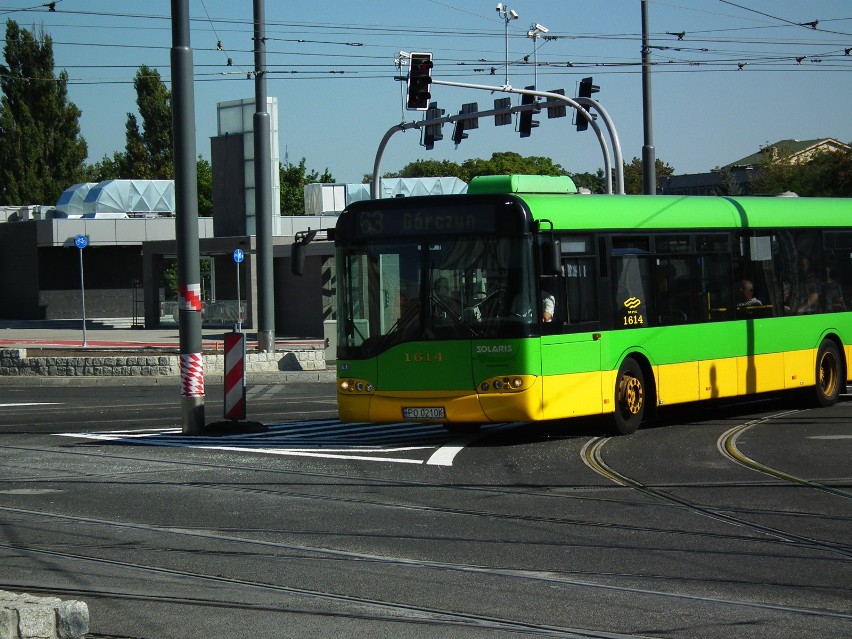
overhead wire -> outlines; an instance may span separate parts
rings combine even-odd
[[[820,40],[722,37],[722,34],[769,27],[762,26],[683,32],[682,44],[675,46],[671,38],[680,32],[654,34],[651,46],[656,55],[651,64],[657,68],[682,66],[693,72],[715,72],[724,65],[749,66],[750,70],[767,70],[786,63],[790,66],[839,70],[848,69],[846,62],[852,62],[846,42],[828,42]],[[458,36],[457,31],[381,25],[310,24],[298,22],[270,21],[267,41],[301,45],[339,46],[365,49],[364,54],[305,51],[277,50],[273,47],[266,53],[274,60],[268,69],[269,76],[282,78],[308,74],[318,77],[344,76],[366,78],[378,68],[388,66],[388,72],[375,77],[386,77],[395,73],[386,54],[369,54],[366,50],[388,50],[377,40],[412,33],[430,38]],[[542,58],[531,64],[526,54],[511,61],[509,66],[528,67],[534,64],[543,72],[569,73],[571,69],[637,69],[641,66],[635,60],[589,54],[568,56],[550,46],[543,51],[543,45],[563,40],[577,44],[586,41],[640,41],[640,35],[635,33],[549,34],[532,50]],[[191,18],[194,23],[205,23],[215,36],[216,46],[195,48],[202,54],[221,50],[231,64],[221,64],[221,79],[230,79],[227,69],[233,66],[242,74],[246,71],[234,63],[232,56],[253,54],[253,48],[225,48],[221,33],[248,35],[252,20],[212,18],[202,0],[205,18]],[[458,76],[473,73],[492,72],[506,63],[494,53],[494,59],[479,56],[475,59],[468,55],[478,53],[478,49],[439,49],[446,54],[440,61],[442,73]],[[76,42],[64,39],[53,44],[72,47],[116,47],[168,51],[167,45],[97,42]],[[63,10],[62,14],[129,19],[170,20],[169,16],[133,13]],[[355,33],[370,36],[365,42],[288,36],[290,29],[298,29],[301,35],[307,28],[317,34],[350,36]],[[781,52],[755,51],[748,46],[787,47],[788,51]],[[495,38],[495,30],[472,30],[470,36]],[[76,64],[68,67],[83,70],[89,68],[123,68],[118,66]],[[6,11],[44,11],[47,3]],[[798,23],[767,14],[763,16],[786,23],[785,28],[802,26]],[[300,61],[275,64],[274,59],[283,56],[299,57]],[[308,63],[301,61],[308,57],[324,58],[328,63]],[[135,24],[126,28],[169,29],[166,25],[161,27]],[[509,34],[513,40],[529,39],[525,32]],[[206,70],[217,68],[215,64],[195,65]],[[86,78],[69,79],[74,84],[88,82]],[[107,28],[124,28],[120,23]],[[729,5],[740,8],[736,3],[724,1]],[[336,59],[345,57],[349,62],[344,63]],[[820,31],[836,35],[842,32]],[[101,25],[87,24],[87,29]],[[736,49],[725,45],[738,45]]]

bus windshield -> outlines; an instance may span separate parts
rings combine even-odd
[[[421,340],[522,337],[529,335],[538,327],[539,315],[535,301],[535,280],[531,237],[453,237],[445,236],[427,240],[421,237],[345,248],[339,253],[338,294],[339,357],[353,359],[372,357],[398,343]]]

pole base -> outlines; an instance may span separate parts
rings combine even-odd
[[[275,352],[276,345],[275,340],[275,335],[274,331],[258,331],[258,352],[264,352],[271,353]]]
[[[204,428],[205,422],[205,413],[204,396],[196,396],[190,397],[182,395],[181,400],[182,428],[182,434],[189,435],[201,435]]]

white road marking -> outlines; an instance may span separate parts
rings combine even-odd
[[[441,425],[410,423],[384,424],[357,423],[348,425],[331,419],[269,425],[266,432],[237,433],[217,436],[184,436],[180,428],[122,430],[57,434],[63,437],[87,439],[109,443],[200,449],[232,452],[392,463],[416,464],[438,466],[452,466],[454,459],[468,445],[491,432],[511,427],[517,424],[497,424],[485,426],[478,432],[459,437],[451,436]],[[424,451],[434,451],[427,458]]]
[[[8,403],[0,404],[0,408],[11,407],[41,406],[60,405],[62,404],[59,402],[24,402],[20,403]]]
[[[483,433],[475,433],[455,440],[455,441],[438,449],[426,462],[427,465],[432,465],[451,466],[456,455],[467,446],[482,437]]]

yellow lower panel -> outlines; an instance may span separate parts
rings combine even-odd
[[[725,359],[703,361],[699,362],[699,393],[700,399],[710,399],[720,397],[731,397],[737,395],[738,364],[736,358],[727,358]]]
[[[347,423],[369,421],[369,414],[371,395],[357,395],[350,393],[342,393],[338,392],[337,398],[339,417],[342,422]]]
[[[483,422],[489,421],[481,407],[477,395],[473,394],[459,395],[435,398],[434,393],[424,392],[420,393],[406,393],[405,397],[374,394],[371,399],[369,410],[369,417],[367,421],[379,423],[390,423],[403,421],[402,410],[406,407],[444,407],[446,419],[440,420],[433,420],[443,422]]]
[[[747,394],[767,392],[785,389],[785,353],[780,353],[741,357],[737,358],[738,374],[738,394]]]
[[[694,401],[699,400],[699,371],[698,362],[686,362],[688,363],[662,365],[657,368],[657,395],[659,403],[665,405]]]
[[[784,353],[785,384],[784,388],[791,389],[815,385],[815,360],[816,352],[813,350],[803,350]]]
[[[601,414],[603,410],[601,372],[571,374],[542,377],[543,391],[543,419],[558,419],[568,417]]]
[[[479,395],[482,408],[489,421],[499,422],[510,421],[538,421],[542,419],[541,385],[538,379],[529,389],[522,391],[499,393],[483,393]]]
[[[847,381],[852,382],[852,345],[846,345],[845,348],[846,373]]]

